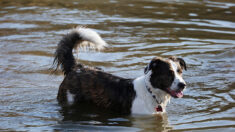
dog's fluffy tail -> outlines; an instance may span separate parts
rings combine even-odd
[[[74,29],[73,29],[66,35],[61,39],[56,50],[53,65],[56,67],[55,70],[56,71],[60,65],[61,67],[61,68],[65,75],[69,73],[74,66],[76,65],[76,61],[73,55],[73,49],[75,48],[79,48],[101,50],[107,46],[107,44],[100,36],[100,35],[91,29],[82,27],[78,27]]]

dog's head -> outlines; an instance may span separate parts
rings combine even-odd
[[[149,79],[149,83],[153,86],[150,86],[155,89],[160,89],[166,92],[175,98],[181,98],[183,95],[183,91],[186,87],[186,84],[182,77],[182,74],[183,70],[187,70],[186,64],[184,60],[182,58],[172,57],[165,59],[158,57],[156,57],[151,60],[151,61],[147,66],[144,71],[146,75]]]

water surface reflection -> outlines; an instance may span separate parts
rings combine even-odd
[[[118,1],[114,0],[79,1],[71,0],[64,1],[60,0],[20,0],[16,1],[0,0],[0,97],[0,131],[57,131],[75,130],[88,131],[132,131],[235,131],[235,82],[234,78],[235,72],[235,16],[235,2],[231,0],[187,0],[177,1],[169,0],[165,1],[157,0],[122,0]],[[78,56],[84,64],[98,66],[113,74],[125,77],[135,78],[143,74],[143,69],[150,59],[156,56],[166,57],[174,55],[184,58],[188,64],[189,69],[184,76],[189,85],[183,99],[172,99],[167,108],[167,115],[159,116],[142,116],[138,115],[128,116],[117,115],[104,112],[100,110],[91,111],[87,108],[79,111],[67,110],[58,106],[56,99],[58,87],[63,78],[63,74],[50,75],[50,68],[54,51],[59,40],[68,30],[78,25],[85,25],[96,30],[113,47],[103,52],[82,53]]]

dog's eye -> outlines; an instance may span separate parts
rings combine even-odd
[[[177,69],[177,72],[180,74],[182,74],[182,70],[181,69]]]

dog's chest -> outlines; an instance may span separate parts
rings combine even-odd
[[[144,89],[145,85],[143,82],[144,77],[140,77],[135,80],[134,81],[134,88],[136,92],[136,97],[133,101],[131,111],[134,114],[150,114],[154,113],[154,108],[155,102],[153,102],[153,101],[147,92],[147,91],[148,90]]]
[[[138,97],[137,96],[133,102],[131,110],[131,113],[136,114],[151,114],[154,113],[150,111],[147,107],[145,103],[145,101],[144,101]]]

